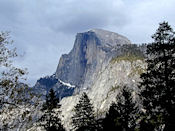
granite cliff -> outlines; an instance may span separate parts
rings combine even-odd
[[[108,64],[111,59],[116,56],[121,54],[121,49],[119,48],[123,45],[130,45],[131,43],[127,38],[116,33],[111,32],[100,29],[94,29],[86,32],[80,33],[77,34],[75,40],[73,49],[71,50],[69,54],[65,54],[61,56],[58,66],[54,75],[48,77],[42,78],[38,80],[35,86],[35,89],[40,89],[47,91],[51,88],[53,88],[57,91],[59,96],[62,98],[66,96],[70,96],[74,93],[78,92],[82,90],[90,88],[93,83],[95,76],[96,78],[96,73],[102,68],[102,64],[104,66]],[[61,81],[65,83],[69,83],[69,85],[72,85],[71,88],[62,83],[59,82]]]

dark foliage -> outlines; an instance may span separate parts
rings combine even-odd
[[[120,93],[117,97],[117,103],[112,103],[112,105],[111,105],[108,113],[107,113],[105,118],[103,122],[103,129],[104,131],[108,131],[110,127],[110,129],[112,131],[128,131],[132,131],[134,130],[136,126],[136,122],[137,118],[136,118],[138,111],[138,109],[135,103],[136,102],[133,102],[131,91],[129,91],[125,86],[122,90],[121,95]]]
[[[133,44],[129,45],[123,45],[121,46],[121,50],[122,56],[135,56],[143,58],[145,57],[144,53],[141,51],[140,47],[136,44]],[[142,45],[143,47],[144,49],[144,45]]]
[[[74,113],[72,117],[72,122],[73,126],[76,131],[95,131],[96,129],[95,119],[93,107],[91,103],[90,104],[90,99],[88,97],[86,93],[83,93],[78,103],[74,108]]]
[[[111,105],[109,110],[107,114],[106,115],[105,120],[104,118],[102,125],[103,123],[103,129],[104,131],[108,131],[110,127],[110,129],[112,131],[118,130],[121,131],[122,129],[122,128],[120,124],[117,119],[118,119],[119,115],[118,110],[117,112],[117,107],[115,103],[111,103],[113,104]]]
[[[155,125],[156,123],[154,121],[150,122],[152,120],[149,118],[147,118],[146,114],[141,114],[139,125],[137,129],[140,131],[154,131]]]
[[[40,121],[40,125],[43,126],[46,131],[65,131],[65,130],[62,124],[61,123],[61,119],[59,117],[60,111],[58,112],[55,111],[56,108],[59,109],[61,105],[57,104],[59,103],[59,99],[57,98],[53,89],[51,89],[49,93],[46,97],[46,101],[43,105],[42,112],[43,110],[43,114],[40,120],[38,121]]]
[[[146,111],[146,118],[144,117],[145,121],[144,119],[142,125],[146,124],[154,126],[154,129],[159,128],[163,125],[165,124],[165,126],[164,130],[169,131],[174,130],[175,128],[175,34],[173,30],[168,24],[167,22],[162,22],[156,32],[152,37],[154,40],[154,42],[148,45],[147,48],[147,61],[148,65],[147,67],[147,71],[141,75],[141,78],[143,82],[141,82],[140,87],[142,91],[140,96],[142,97],[143,103],[143,107]]]
[[[43,110],[52,110],[56,108],[59,108],[61,106],[57,103],[59,103],[59,98],[57,98],[53,89],[50,89],[49,93],[46,95],[46,101],[43,105],[42,111]]]

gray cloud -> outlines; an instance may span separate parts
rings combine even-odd
[[[132,42],[137,43],[150,42],[152,41],[151,36],[153,34],[154,34],[157,28],[159,23],[164,21],[168,21],[171,26],[175,29],[175,17],[173,14],[174,11],[175,13],[175,8],[172,6],[175,5],[175,1],[173,0],[143,0],[141,1],[137,0],[134,2],[131,3],[133,4],[127,6],[131,20],[129,24],[125,26],[121,33],[127,36]]]
[[[19,6],[18,5],[15,1],[7,0],[1,0],[0,3],[0,24],[1,28],[4,26],[8,26],[13,25],[13,23],[17,24],[18,22],[18,17],[20,13],[20,11],[21,11]]]
[[[104,27],[108,25],[114,24],[114,20],[116,25],[120,26],[124,26],[126,24],[127,16],[123,10],[122,11],[122,6],[119,6],[123,3],[119,0],[117,2],[113,0],[110,3],[108,0],[104,0],[103,2],[99,0],[93,1],[95,0],[84,0],[83,2],[80,0],[71,1],[66,0],[61,2],[55,3],[55,5],[52,5],[51,8],[46,8],[45,10],[41,9],[42,11],[42,17],[39,17],[40,23],[44,26],[48,26],[52,29],[56,31],[58,31],[66,33],[74,33],[91,28],[98,27]]]
[[[158,26],[158,23],[165,20],[169,22],[174,28],[175,22],[175,15],[174,17],[175,7],[174,9],[175,1],[173,0],[126,0],[61,0],[63,1],[55,0],[15,0],[0,0],[0,31],[11,31],[12,39],[16,40],[15,41],[15,46],[17,46],[19,54],[26,54],[21,58],[16,61],[16,65],[28,68],[29,73],[28,78],[28,83],[34,84],[39,77],[47,75],[51,75],[56,69],[60,56],[64,53],[68,53],[72,48],[76,33],[85,31],[92,28],[101,28],[113,31],[124,35],[130,39],[134,43],[151,42],[151,36],[155,31]]]

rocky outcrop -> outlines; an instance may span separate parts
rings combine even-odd
[[[57,96],[60,97],[61,100],[63,97],[70,96],[72,95],[75,89],[75,85],[71,85],[70,83],[66,83],[62,81],[61,80],[56,78],[55,75],[51,75],[53,76],[49,76],[42,78],[40,78],[35,85],[33,89],[35,90],[33,91],[40,93],[43,99],[45,99],[45,95],[48,93],[51,88],[55,88],[53,89],[57,92]]]

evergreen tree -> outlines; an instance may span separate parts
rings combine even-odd
[[[59,99],[57,98],[53,89],[50,89],[49,93],[46,97],[46,101],[43,105],[42,111],[45,113],[41,116],[40,121],[40,126],[43,126],[46,131],[65,131],[65,130],[62,124],[61,123],[61,118],[60,120],[59,115],[60,111],[56,112],[55,109],[59,109],[61,106],[61,105],[57,103],[59,103]]]
[[[60,108],[60,105],[58,104],[59,102],[59,98],[57,98],[55,93],[53,89],[50,89],[49,93],[46,95],[46,101],[43,105],[42,111],[43,110],[47,110],[45,109],[50,110],[52,110],[56,108]]]
[[[141,77],[142,81],[140,85],[141,91],[141,95],[143,102],[143,107],[146,111],[147,119],[147,124],[154,126],[154,129],[160,127],[160,125],[166,124],[164,130],[169,131],[171,131],[173,127],[175,131],[175,33],[168,23],[166,22],[162,22],[164,23],[160,23],[160,25],[156,32],[152,37],[154,40],[154,42],[148,45],[147,48],[147,71],[141,75]]]
[[[74,108],[74,113],[72,117],[72,122],[73,126],[76,131],[92,131],[96,130],[95,119],[94,113],[93,106],[90,102],[90,100],[87,95],[86,93],[83,93],[78,103]]]
[[[114,102],[110,107],[109,112],[107,113],[105,118],[103,124],[104,131],[110,130],[109,129],[110,127],[111,131],[117,131],[115,130],[122,131],[133,131],[135,129],[137,117],[138,109],[135,102],[133,102],[132,93],[125,87],[124,87],[121,92],[117,97],[117,101],[116,105]]]
[[[156,125],[155,121],[151,121],[151,123],[149,118],[147,118],[147,115],[143,113],[141,113],[140,116],[140,121],[137,128],[138,131],[153,131],[155,127],[155,123]]]
[[[119,112],[117,111],[117,107],[116,103],[112,103],[109,109],[108,113],[106,113],[106,115],[104,119],[102,124],[103,128],[103,131],[108,131],[109,129],[109,127],[111,131],[116,131],[116,130],[118,131],[122,131],[121,123],[118,121],[118,117],[120,116]]]
[[[102,117],[100,118],[97,117],[95,123],[96,127],[95,125],[97,131],[103,131],[103,118]]]

